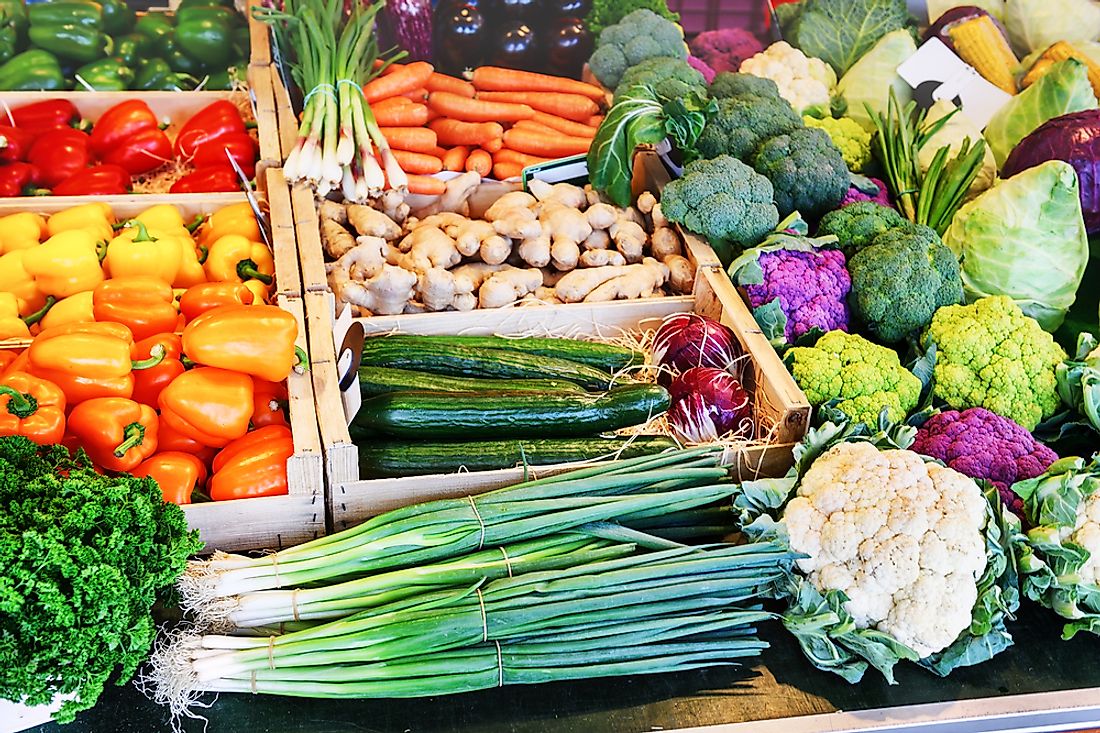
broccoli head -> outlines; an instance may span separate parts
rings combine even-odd
[[[675,23],[679,22],[680,18],[678,14],[669,9],[666,0],[593,0],[591,9],[585,17],[585,25],[594,36],[598,36],[604,28],[619,22],[630,12],[640,9],[647,9]]]
[[[709,89],[709,93],[712,98],[721,99],[749,96],[776,99],[780,98],[778,87],[772,79],[736,72],[719,72],[711,83]]]
[[[871,134],[865,130],[861,125],[851,118],[836,118],[828,117],[821,120],[811,116],[804,116],[803,121],[807,127],[823,129],[829,136],[833,143],[840,151],[849,170],[858,173],[862,172],[871,162]]]
[[[873,202],[857,202],[827,213],[821,218],[817,232],[817,237],[836,236],[844,252],[849,258],[870,244],[879,235],[891,229],[902,227],[907,227],[911,224],[894,209],[885,207]]]
[[[1056,367],[1067,355],[1037,321],[1029,317],[1007,295],[981,298],[970,305],[951,305],[937,311],[921,341],[926,349],[936,346],[933,374],[935,395],[955,409],[982,407],[1018,423],[1029,431],[1058,410],[1060,402],[1056,387]]]
[[[724,154],[743,159],[748,158],[762,141],[777,135],[788,133],[801,127],[801,120],[788,103],[780,98],[771,99],[754,96],[742,96],[718,100],[716,114],[707,123],[696,144],[697,150],[702,158],[714,158]]]
[[[837,207],[847,191],[849,183],[849,172],[842,155],[824,130],[809,128],[800,128],[769,138],[759,145],[751,160],[752,168],[772,181],[776,205],[782,218],[796,211],[807,217],[817,217]]]
[[[640,9],[630,13],[617,23],[605,28],[600,34],[595,51],[588,62],[593,73],[604,86],[613,89],[617,87],[626,71],[630,68],[649,58],[664,56],[685,60],[688,55],[681,28],[672,22],[647,9]]]
[[[704,61],[717,72],[735,72],[739,69],[741,62],[763,51],[763,45],[751,32],[742,28],[723,28],[699,33],[690,43],[691,52]]]
[[[689,163],[685,168],[682,177],[668,184],[663,190],[661,203],[664,215],[670,220],[681,224],[691,231],[703,236],[720,247],[731,244],[743,247],[755,245],[777,225],[779,217],[772,200],[772,185],[742,162],[728,155],[723,155],[710,160],[700,160]]]
[[[650,85],[659,96],[670,99],[684,98],[693,92],[706,96],[706,84],[703,74],[692,67],[685,60],[664,56],[660,56],[647,59],[631,67],[623,74],[619,84],[615,90],[616,101],[629,88],[639,85]]]
[[[785,361],[795,380],[815,407],[828,404],[845,414],[854,422],[877,426],[880,412],[886,407],[890,421],[901,421],[917,406],[922,386],[920,380],[902,366],[897,353],[891,349],[873,343],[857,335],[835,330],[824,334],[813,347],[795,347],[786,352]]]

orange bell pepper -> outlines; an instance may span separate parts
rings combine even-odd
[[[20,357],[23,352],[9,349],[0,350],[0,376],[6,376],[8,372],[9,367]]]
[[[204,464],[208,465],[218,452],[219,448],[206,446],[174,429],[162,420],[158,432],[158,450],[165,452],[183,452],[197,456]]]
[[[161,333],[135,343],[131,348],[131,355],[134,360],[142,360],[150,359],[162,349],[164,353],[163,360],[152,367],[134,372],[134,387],[132,399],[142,404],[157,408],[160,393],[175,379],[185,372],[185,368],[180,358],[182,354],[182,346],[180,337],[172,333]]]
[[[180,311],[189,323],[200,315],[214,308],[227,305],[251,305],[254,299],[253,293],[242,283],[228,282],[206,282],[189,288],[184,292],[179,301]]]
[[[41,326],[45,329],[73,322],[91,322],[95,320],[93,309],[93,291],[84,291],[58,301],[48,311],[40,321]]]
[[[214,473],[209,486],[211,499],[216,501],[254,497],[284,495],[288,493],[287,460],[295,453],[290,429],[283,426],[269,426],[252,432],[226,446],[215,458],[213,464]]]
[[[143,340],[158,334],[174,331],[179,315],[174,305],[173,293],[169,283],[152,277],[135,276],[109,279],[96,287],[93,294],[93,312],[96,321],[108,321],[124,324],[130,329],[135,340]]]
[[[274,262],[271,251],[265,243],[250,240],[238,234],[228,234],[210,244],[204,267],[208,280],[223,282],[244,282],[250,280],[258,280],[267,285],[273,284]]]
[[[132,471],[133,475],[140,478],[150,477],[154,479],[161,489],[164,502],[180,505],[190,504],[193,491],[206,482],[207,470],[202,460],[194,455],[182,452],[160,452],[145,461]]]
[[[41,445],[59,444],[65,432],[65,396],[59,387],[47,381],[39,379],[27,373],[17,372],[0,378],[0,435],[21,435]]]
[[[288,398],[287,386],[285,382],[272,382],[255,378],[254,383],[254,411],[250,422],[255,429],[273,425],[289,426],[285,411]]]
[[[69,416],[68,431],[86,451],[94,463],[108,470],[130,472],[157,450],[158,417],[152,408],[124,398],[107,397],[88,400],[75,406]]]
[[[295,343],[298,333],[297,321],[292,314],[276,306],[263,305],[218,307],[201,315],[189,323],[183,332],[184,354],[197,363],[240,372],[275,382],[286,380],[299,358]]]
[[[222,447],[246,434],[253,409],[253,379],[246,374],[210,367],[199,367],[185,372],[170,383],[161,393],[158,401],[163,422],[177,432],[205,446]]]

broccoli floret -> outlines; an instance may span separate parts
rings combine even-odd
[[[836,236],[842,249],[849,258],[868,245],[879,235],[891,229],[910,226],[909,222],[894,209],[885,207],[873,202],[858,202],[828,213],[821,219],[817,232],[817,237]]]
[[[858,173],[863,172],[871,162],[871,134],[851,118],[829,118],[820,119],[810,116],[803,116],[803,122],[808,127],[822,129],[828,134],[833,143],[840,151],[849,170]]]
[[[938,308],[962,302],[963,293],[959,264],[954,255],[932,228],[922,225],[890,229],[876,237],[871,244],[856,254],[848,264],[852,282],[851,301],[855,315],[862,320],[869,332],[884,343],[896,343],[928,325]]]
[[[670,99],[676,99],[688,96],[692,92],[706,95],[706,84],[703,75],[683,60],[665,56],[660,56],[647,59],[627,69],[615,90],[616,102],[624,92],[634,86],[643,84],[651,86],[658,95]]]
[[[742,159],[749,157],[761,142],[774,136],[790,132],[803,126],[801,120],[787,102],[779,98],[769,99],[753,96],[742,96],[718,100],[716,115],[708,121],[696,144],[697,151],[704,158],[713,158],[723,155],[729,155]]]
[[[590,11],[585,17],[585,25],[593,35],[598,36],[604,28],[619,22],[630,12],[640,9],[647,9],[669,20],[674,23],[678,23],[680,19],[679,15],[669,9],[665,0],[594,0]]]
[[[761,42],[748,30],[741,28],[722,28],[700,33],[690,42],[691,53],[704,61],[717,72],[736,72],[743,61],[764,50]]]
[[[695,161],[686,165],[682,177],[668,184],[662,194],[662,211],[669,220],[682,224],[691,231],[703,236],[720,248],[733,244],[743,247],[755,245],[777,225],[779,217],[772,200],[773,194],[772,187],[768,180],[737,159],[726,154],[713,159]]]
[[[647,9],[641,9],[630,13],[618,23],[607,27],[600,34],[596,49],[589,61],[592,72],[603,85],[609,88],[617,88],[624,73],[631,67],[649,58],[664,56],[685,60],[688,52],[679,26]]]
[[[776,99],[780,98],[778,87],[772,79],[736,72],[719,72],[710,85],[709,93],[712,98],[718,99],[751,96]]]
[[[773,185],[776,205],[782,218],[798,210],[804,217],[817,217],[835,208],[847,192],[849,181],[849,172],[840,152],[822,129],[800,128],[765,140],[757,149],[751,160],[752,167],[759,173],[769,178]]]

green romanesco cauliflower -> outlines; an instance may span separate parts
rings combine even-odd
[[[825,333],[813,347],[794,347],[787,352],[785,360],[796,381],[812,405],[819,406],[831,403],[853,421],[876,426],[883,407],[887,409],[890,421],[901,421],[917,406],[922,386],[920,380],[902,366],[896,351],[873,343],[860,336],[836,330]]]
[[[911,226],[910,222],[894,209],[869,201],[855,203],[830,212],[822,217],[817,232],[817,237],[836,236],[841,248],[849,258],[870,244],[879,235],[891,229]]]
[[[935,395],[956,409],[982,407],[1016,422],[1031,431],[1043,420],[1055,414],[1061,405],[1056,386],[1056,367],[1067,355],[1037,321],[1024,315],[1020,308],[1007,295],[981,298],[970,305],[952,305],[937,311],[923,337],[925,349],[935,345],[934,383]]]
[[[685,98],[694,91],[705,97],[707,93],[707,86],[704,76],[682,59],[664,56],[660,56],[647,59],[631,67],[623,74],[619,83],[615,90],[615,100],[619,100],[626,90],[638,85],[649,85],[661,97],[672,99]]]
[[[721,99],[736,97],[751,96],[776,99],[780,98],[779,90],[777,84],[771,79],[738,72],[719,72],[709,86],[709,93],[712,98]]]
[[[589,60],[589,65],[596,78],[606,87],[613,89],[617,87],[626,71],[630,68],[649,58],[664,56],[686,60],[687,52],[682,29],[674,23],[645,8],[630,13],[619,22],[604,29],[600,34],[595,51]]]
[[[864,172],[872,160],[871,149],[871,134],[855,121],[849,118],[830,118],[818,119],[812,116],[803,116],[803,122],[807,127],[823,129],[829,136],[833,143],[840,151],[849,170],[858,173]]]
[[[785,134],[776,135],[762,142],[749,161],[755,170],[769,179],[774,187],[775,203],[781,217],[785,217],[797,211],[805,217],[816,218],[836,208],[849,188],[850,175],[841,153],[832,143],[827,133],[819,129],[800,127]]]
[[[787,102],[777,97],[773,99],[747,95],[718,100],[717,113],[707,123],[696,144],[697,152],[704,158],[713,158],[723,155],[729,155],[742,159],[748,158],[764,140],[801,128],[801,119]]]

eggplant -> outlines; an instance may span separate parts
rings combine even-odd
[[[552,17],[565,18],[583,18],[590,12],[592,5],[591,0],[543,0],[543,16],[548,18]]]
[[[486,11],[492,22],[503,30],[507,21],[519,20],[535,22],[545,20],[545,15],[541,13],[541,0],[488,0],[488,6]]]
[[[493,51],[490,56],[489,64],[497,66],[530,71],[540,71],[544,60],[543,50],[537,34],[524,21],[507,21],[497,25],[495,41],[492,45]]]
[[[480,7],[475,3],[442,3],[437,8],[433,25],[433,43],[436,66],[446,73],[457,75],[462,73],[465,69],[483,65],[490,38],[490,27]]]
[[[584,64],[591,55],[594,48],[594,37],[581,19],[576,17],[566,17],[552,23],[546,34],[544,44],[551,73],[573,78],[580,78]]]

